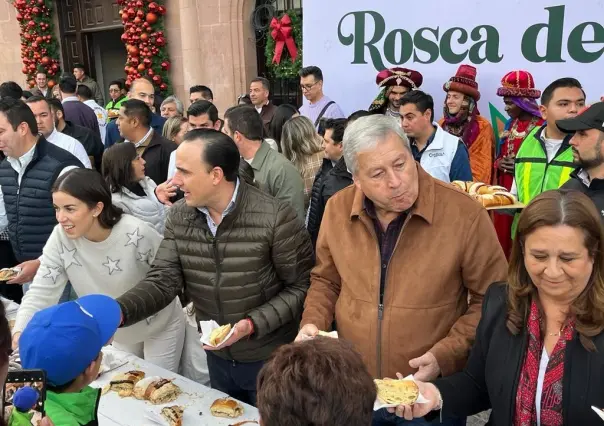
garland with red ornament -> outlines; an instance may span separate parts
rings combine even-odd
[[[35,84],[35,77],[38,72],[44,72],[48,77],[48,87],[52,89],[55,84],[53,77],[60,74],[59,46],[54,34],[54,28],[52,18],[53,0],[14,0],[13,4],[17,11],[16,18],[20,24],[21,48],[21,56],[24,64],[22,71],[26,76],[29,86],[33,88]]]
[[[124,70],[127,76],[126,83],[128,88],[134,80],[146,76],[151,77],[154,84],[163,93],[172,93],[172,89],[169,74],[170,65],[165,34],[164,19],[166,12],[165,6],[161,0],[117,0],[121,8],[120,12],[124,26],[124,32],[120,38],[125,44],[128,55]]]

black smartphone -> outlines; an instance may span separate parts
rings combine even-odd
[[[14,371],[9,372],[4,387],[2,406],[2,412],[8,425],[11,415],[20,416],[29,418],[33,425],[37,424],[45,415],[44,404],[46,397],[46,375],[44,370],[37,369]],[[22,389],[27,387],[32,388],[34,391]],[[17,401],[15,401],[15,395],[18,391]],[[17,411],[13,415],[13,410]]]

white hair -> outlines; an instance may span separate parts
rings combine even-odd
[[[410,149],[409,141],[396,118],[378,114],[359,118],[347,126],[344,134],[343,143],[343,153],[347,167],[353,175],[356,175],[358,165],[357,156],[360,152],[373,149],[388,136],[393,134],[399,137],[406,148]]]
[[[162,103],[160,108],[167,104],[174,103],[176,107],[178,114],[182,116],[184,113],[184,106],[182,102],[177,97],[172,95],[173,96],[168,96]]]

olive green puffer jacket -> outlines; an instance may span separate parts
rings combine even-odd
[[[234,324],[243,318],[250,318],[254,325],[254,333],[250,339],[243,339],[226,349],[215,353],[219,356],[241,362],[265,361],[276,347],[293,341],[296,335],[309,283],[310,270],[312,266],[312,249],[309,236],[302,221],[290,206],[241,181],[233,210],[221,221],[214,238],[207,224],[205,215],[195,208],[189,207],[181,200],[169,209],[164,237],[152,266],[145,279],[118,299],[124,316],[124,326],[143,320],[164,308],[178,295],[183,286],[187,298],[193,302],[198,320],[214,320],[220,324]]]

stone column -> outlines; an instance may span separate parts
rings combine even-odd
[[[178,2],[180,6],[179,16],[180,40],[176,39],[181,45],[181,57],[175,56],[179,53],[174,51],[173,62],[173,78],[179,88],[177,92],[183,100],[188,100],[188,90],[190,86],[202,84],[211,88],[221,116],[227,108],[235,104],[237,96],[248,91],[250,79],[257,74],[255,37],[251,22],[251,15],[256,0],[172,0],[173,4]],[[174,41],[176,28],[170,27],[169,37]]]
[[[11,80],[16,82],[24,88],[28,87],[26,83],[25,75],[21,71],[23,65],[21,59],[20,27],[16,18],[17,11],[10,2],[0,0],[0,64],[3,64],[0,68],[0,83]]]

